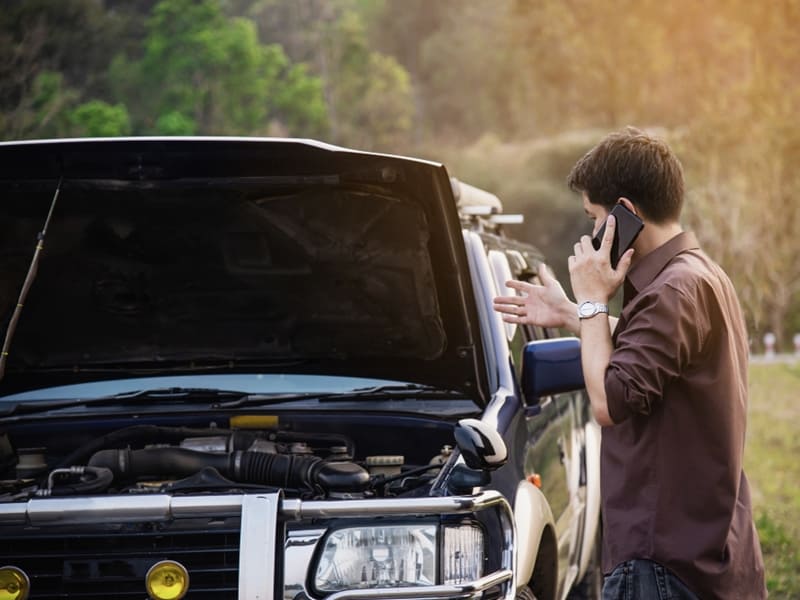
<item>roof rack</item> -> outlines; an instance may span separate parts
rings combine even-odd
[[[521,224],[524,218],[522,214],[503,214],[503,206],[499,198],[494,194],[463,182],[454,177],[450,177],[451,185],[459,214],[463,223],[479,230],[498,230],[500,225],[507,224]]]

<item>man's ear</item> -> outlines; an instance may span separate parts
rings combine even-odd
[[[641,218],[641,214],[640,214],[635,206],[628,198],[624,197],[619,197],[617,203],[622,205],[636,215]]]

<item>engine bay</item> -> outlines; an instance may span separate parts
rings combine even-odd
[[[293,418],[249,417],[248,425],[261,424],[259,428],[237,427],[242,417],[233,416],[221,428],[219,419],[174,423],[175,417],[147,423],[133,423],[131,418],[120,420],[96,419],[77,422],[15,425],[0,431],[0,502],[17,502],[37,498],[112,494],[187,493],[229,493],[233,491],[282,490],[284,496],[305,499],[344,499],[398,496],[426,490],[453,452],[452,423],[415,417],[334,416],[316,417],[304,415]]]

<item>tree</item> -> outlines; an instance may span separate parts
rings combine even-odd
[[[262,39],[281,46],[292,60],[305,62],[318,75],[323,84],[325,109],[329,116],[330,128],[328,138],[335,143],[371,149],[398,151],[406,145],[413,118],[413,105],[411,83],[406,69],[392,56],[373,48],[368,33],[370,20],[382,10],[383,4],[372,0],[297,0],[290,2],[279,0],[225,0],[228,14],[244,13],[255,21]],[[428,12],[436,10],[434,3]]]
[[[65,86],[63,74],[51,71],[41,71],[36,76],[30,86],[20,98],[12,112],[0,115],[0,129],[8,139],[17,139],[57,137],[68,134],[69,126],[67,112],[79,95],[76,91]]]
[[[99,3],[93,0],[72,0],[68,2],[50,2],[46,0],[8,0],[0,14],[0,92],[0,138],[12,139],[61,135],[65,132],[65,115],[84,93],[97,94],[102,90],[103,78],[116,28]]]
[[[299,65],[292,65],[278,45],[260,45],[253,21],[241,18],[229,19],[223,15],[219,1],[163,0],[156,5],[148,22],[142,57],[136,61],[119,55],[110,69],[117,98],[134,99],[134,129],[144,133],[164,133],[164,128],[208,134],[250,135],[268,133],[270,120],[279,121],[294,135],[315,134],[325,130],[326,122],[320,82]]]
[[[194,120],[178,111],[170,111],[161,115],[156,122],[155,127],[156,132],[160,135],[175,136],[186,136],[195,135],[197,131],[197,125]]]
[[[368,43],[364,21],[356,10],[352,9],[343,12],[338,19],[322,26],[321,70],[325,82],[326,100],[332,124],[331,134],[334,142],[374,150],[397,151],[408,143],[407,136],[411,126],[412,112],[411,92],[408,72],[393,58],[371,50]]]
[[[513,88],[510,84],[518,72],[510,54],[513,47],[509,38],[510,0],[498,0],[490,5],[472,0],[440,0],[432,3],[425,0],[407,0],[403,2],[384,2],[376,5],[368,22],[370,26],[369,38],[377,49],[394,57],[409,72],[414,110],[414,138],[419,145],[428,139],[473,140],[488,132],[509,136],[516,127],[510,122]]]
[[[746,313],[751,331],[759,335],[768,330],[776,334],[779,346],[788,347],[791,331],[786,330],[800,312],[800,266],[796,236],[800,228],[800,175],[794,166],[800,158],[800,127],[796,119],[800,106],[800,84],[793,75],[794,64],[800,47],[800,34],[793,25],[800,16],[800,5],[785,3],[776,11],[766,11],[742,2],[727,14],[726,25],[740,60],[728,62],[728,84],[704,102],[690,126],[684,130],[681,141],[688,159],[687,163],[693,194],[688,216],[709,252],[719,259],[733,279]]]
[[[111,105],[99,100],[92,100],[77,107],[69,114],[69,120],[75,135],[82,137],[105,137],[130,135],[131,130],[127,108],[123,104]]]

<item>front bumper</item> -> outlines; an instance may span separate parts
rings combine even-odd
[[[479,579],[461,584],[402,588],[377,588],[346,590],[324,596],[329,600],[369,600],[377,598],[478,599],[488,592],[492,598],[512,599],[515,595],[514,552],[515,531],[511,509],[503,496],[494,490],[471,496],[435,497],[430,498],[309,501],[282,498],[280,493],[185,496],[156,495],[34,499],[24,503],[0,504],[0,531],[3,535],[68,530],[80,538],[82,530],[113,527],[120,546],[125,546],[125,532],[138,525],[156,529],[188,523],[233,521],[238,523],[238,585],[227,592],[239,600],[265,600],[275,598],[298,600],[315,597],[308,588],[309,572],[315,553],[327,530],[319,525],[329,519],[366,519],[382,517],[408,517],[471,514],[494,510],[499,529],[492,537],[500,547],[492,550],[498,553],[497,568]],[[52,597],[72,597],[62,584],[52,581]],[[49,597],[37,592],[37,575],[33,572],[31,579],[33,597]],[[9,548],[0,559],[14,564],[14,548]],[[89,597],[87,585],[73,597]],[[106,586],[106,597],[123,597],[120,584],[118,594],[109,595]],[[275,557],[282,546],[283,557]],[[191,586],[187,598],[193,598]]]

